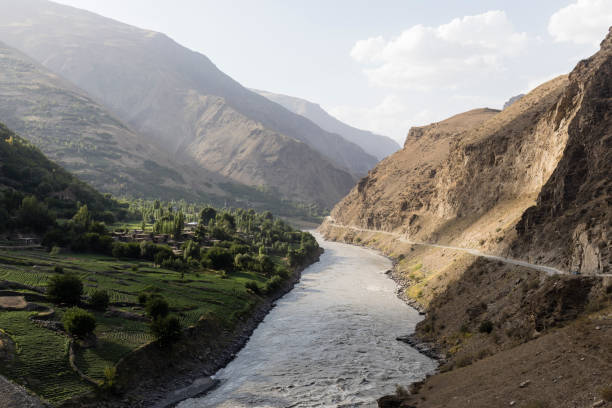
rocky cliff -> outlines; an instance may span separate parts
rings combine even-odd
[[[410,240],[442,242],[504,254],[587,273],[609,272],[610,178],[610,55],[612,47],[608,36],[597,55],[580,63],[569,77],[561,76],[540,86],[501,112],[486,110],[471,111],[432,125],[411,130],[403,150],[383,161],[364,178],[332,212],[332,217],[343,224],[404,233]]]

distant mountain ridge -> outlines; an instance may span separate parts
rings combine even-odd
[[[367,154],[358,146],[337,135],[323,130],[312,122],[245,88],[221,71],[204,55],[186,49],[162,34],[133,27],[84,11],[42,0],[0,0],[0,40],[22,51],[84,90],[130,126],[169,154],[172,160],[196,162],[199,167],[244,184],[275,189],[285,198],[329,207],[342,197],[360,177],[376,164],[376,158]]]
[[[358,145],[366,152],[375,156],[380,160],[395,152],[400,148],[399,144],[389,137],[376,134],[369,131],[358,129],[344,123],[331,115],[317,104],[300,98],[274,93],[268,91],[252,89],[257,93],[283,106],[289,110],[310,120],[326,131],[337,134]]]

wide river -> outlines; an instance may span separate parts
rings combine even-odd
[[[323,240],[320,235],[314,234],[325,251],[319,262],[304,270],[301,280],[292,291],[283,297],[254,332],[251,338],[233,361],[215,375],[222,383],[207,395],[181,402],[179,408],[222,407],[365,407],[376,406],[376,399],[395,390],[396,384],[407,385],[422,378],[436,367],[436,363],[405,344],[396,340],[397,336],[411,333],[419,319],[419,314],[395,296],[396,285],[384,272],[391,268],[391,262],[374,251],[354,246]]]

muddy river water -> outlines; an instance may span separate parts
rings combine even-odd
[[[292,291],[282,298],[255,331],[247,344],[230,364],[214,376],[221,381],[219,386],[205,396],[182,401],[179,408],[224,407],[365,407],[376,406],[376,399],[395,390],[396,384],[406,385],[421,379],[435,368],[436,363],[405,344],[396,340],[397,336],[411,333],[419,319],[419,314],[395,296],[396,285],[384,272],[391,268],[391,261],[374,251],[354,246],[323,240],[320,235],[314,234],[325,251],[319,262],[304,270],[301,280]]]

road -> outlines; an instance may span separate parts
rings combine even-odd
[[[497,255],[487,254],[475,249],[421,242],[412,241],[407,239],[402,234],[384,231],[362,228],[353,226],[349,226],[337,223],[332,217],[328,216],[327,221],[333,225],[344,228],[352,229],[356,231],[376,233],[390,235],[400,241],[411,245],[432,247],[453,250],[468,253],[472,255],[509,264],[517,265],[533,269],[547,273],[548,275],[563,274],[567,274],[567,272],[561,270],[553,267],[543,265],[539,265],[516,259],[503,257]]]

